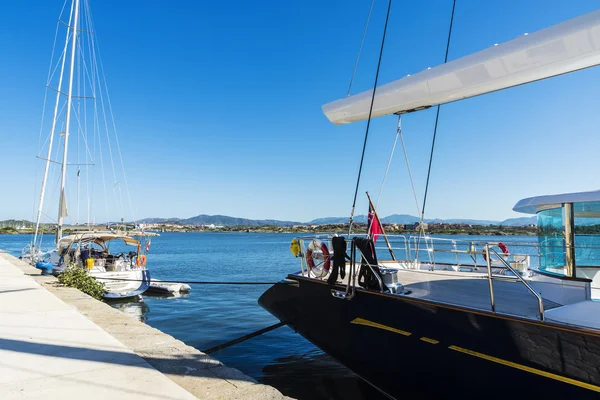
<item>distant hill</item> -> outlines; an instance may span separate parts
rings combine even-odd
[[[503,221],[486,220],[464,219],[441,219],[437,218],[429,219],[425,219],[425,223],[437,223],[460,224],[483,225],[481,226],[493,225],[516,226],[524,226],[537,223],[536,216],[532,217],[513,218]],[[382,218],[381,219],[383,223],[394,224],[413,224],[420,221],[420,218],[415,216],[404,214],[393,214]],[[348,222],[348,217],[327,217],[323,218],[315,219],[306,223],[312,225],[337,224]],[[366,223],[367,219],[366,215],[359,215],[354,218],[354,222]]]
[[[182,220],[179,218],[145,218],[147,219],[140,220],[139,223],[154,224],[163,223],[180,224]]]
[[[500,221],[486,220],[462,219],[441,219],[435,218],[437,219],[426,219],[425,222],[430,223],[437,223],[458,224],[462,224],[479,225],[483,226],[492,225],[500,225],[501,223]]]
[[[35,227],[35,223],[25,220],[17,220],[12,219],[8,220],[0,221],[0,228],[30,228]]]
[[[305,223],[305,224],[310,225],[315,225],[338,224],[343,224],[348,223],[349,219],[349,215],[345,217],[328,217],[315,219]],[[362,223],[366,223],[367,219],[367,215],[358,215],[353,218],[353,222]]]
[[[413,224],[420,221],[420,218],[414,216],[403,214],[393,214],[391,215],[386,217],[382,217],[381,219],[383,223],[406,224]]]
[[[272,225],[285,226],[300,225],[301,222],[272,220],[256,220],[219,215],[210,215],[203,214],[186,219],[174,218],[165,219],[157,218],[147,218],[139,222],[144,223],[167,223],[187,225],[209,225],[213,224],[216,226],[259,226]]]
[[[235,226],[266,226],[266,225],[287,227],[295,225],[319,225],[342,224],[348,223],[349,217],[327,217],[315,219],[308,222],[288,221],[266,219],[264,220],[258,220],[220,215],[210,215],[203,214],[188,218],[147,218],[137,221],[138,223],[156,224],[196,225]],[[502,221],[463,219],[441,219],[437,218],[424,220],[427,223],[446,223],[453,224],[462,223],[486,226],[490,225],[519,226],[535,225],[537,222],[536,216],[528,217],[512,218]],[[394,224],[413,224],[419,221],[418,217],[405,214],[393,214],[382,218],[381,219],[383,223]],[[5,227],[16,228],[25,227],[30,228],[34,226],[34,223],[26,220],[6,220],[0,222],[0,228]],[[359,223],[367,223],[367,215],[358,215],[354,217],[354,222]],[[590,224],[599,222],[595,218]]]
[[[272,220],[257,220],[219,215],[210,215],[202,214],[197,216],[185,219],[177,218],[148,218],[138,221],[142,223],[163,223],[187,225],[209,225],[213,224],[216,226],[262,226],[269,225],[282,226],[305,225],[323,225],[344,224],[348,223],[349,217],[330,217],[318,218],[307,222]],[[537,221],[535,216],[529,217],[513,218],[502,221],[467,219],[441,219],[437,218],[429,219],[425,219],[426,223],[467,224],[486,226],[491,225],[520,226],[535,225]],[[394,224],[413,224],[419,221],[420,217],[404,214],[393,214],[382,218],[381,219],[383,223]],[[353,221],[357,223],[367,223],[367,215],[358,215],[354,217]]]
[[[537,225],[537,216],[532,216],[534,217],[527,217],[513,218],[507,219],[501,222],[500,224],[504,226],[520,226],[533,225]]]

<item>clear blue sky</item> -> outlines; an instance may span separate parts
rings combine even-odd
[[[224,2],[178,1],[130,1],[104,0],[91,3],[119,132],[136,217],[190,217],[201,213],[303,221],[326,216],[349,216],[366,122],[334,127],[321,112],[321,105],[345,96],[371,0],[235,1]],[[426,217],[498,219],[520,216],[510,210],[519,199],[535,195],[597,189],[595,173],[600,170],[597,97],[600,92],[600,67],[460,102],[442,106]],[[46,76],[61,1],[6,2],[0,27],[0,152],[0,218],[31,218],[37,195],[33,183],[43,164],[35,158]],[[521,0],[458,0],[449,59],[456,58],[596,9],[597,1]],[[379,82],[385,83],[443,62],[451,0],[407,1],[394,1]],[[395,116],[374,119],[368,145],[356,214],[366,213],[365,190],[377,196],[395,133]],[[435,114],[432,109],[406,116],[402,124],[418,194],[422,200]],[[416,212],[402,153],[398,147],[378,211],[381,215]],[[353,88],[354,94],[372,86],[387,1],[377,0]],[[119,218],[116,212],[97,211],[96,220]]]

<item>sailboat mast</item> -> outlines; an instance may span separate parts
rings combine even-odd
[[[69,38],[68,33],[65,38],[65,45],[62,54],[63,54],[58,85],[56,92],[56,101],[54,109],[53,118],[49,141],[45,167],[40,194],[40,199],[37,212],[36,224],[33,242],[33,246],[35,246],[37,242],[37,237],[39,232],[39,228],[45,195],[47,180],[51,159],[51,155],[56,126],[60,98],[63,80],[64,70],[66,59],[66,53],[68,48]],[[71,24],[73,13],[73,4],[69,16],[69,25]]]
[[[63,161],[61,167],[61,185],[59,206],[58,215],[57,244],[62,235],[63,220],[66,213],[62,211],[66,209],[66,201],[64,189],[65,189],[66,173],[67,157],[70,123],[72,100],[72,88],[73,84],[74,68],[76,49],[76,43],[79,19],[79,0],[75,0],[74,13],[74,19],[72,27],[72,37],[71,52],[70,69],[68,93],[67,102],[65,135],[64,142]]]

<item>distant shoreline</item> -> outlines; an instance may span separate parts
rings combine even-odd
[[[278,233],[323,234],[348,232],[349,224],[329,224],[331,225],[292,226],[273,226],[269,225],[257,226],[238,226],[216,227],[160,225],[146,228],[148,232],[164,233],[169,232],[179,232],[183,233],[196,232],[215,232]],[[513,226],[491,225],[487,226],[460,224],[435,224],[426,226],[425,231],[428,234],[459,235],[502,236],[535,236],[537,232],[537,226]],[[412,225],[408,227],[400,224],[383,224],[384,229],[387,234],[416,234],[420,231]],[[34,230],[28,229],[0,228],[0,234],[24,234],[31,235]],[[366,224],[356,223],[351,230],[356,234],[366,234]],[[75,232],[66,227],[64,234],[70,234]],[[97,226],[91,229],[104,230],[105,226]],[[47,230],[41,234],[55,234],[55,232]]]

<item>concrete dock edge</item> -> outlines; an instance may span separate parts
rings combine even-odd
[[[122,312],[75,289],[59,285],[57,280],[54,276],[41,275],[40,270],[1,250],[0,257],[16,267],[50,293],[77,311],[142,358],[151,366],[197,398],[204,399],[264,399],[268,400],[291,399],[270,386],[260,384],[255,380],[236,369],[228,367],[216,359]]]

